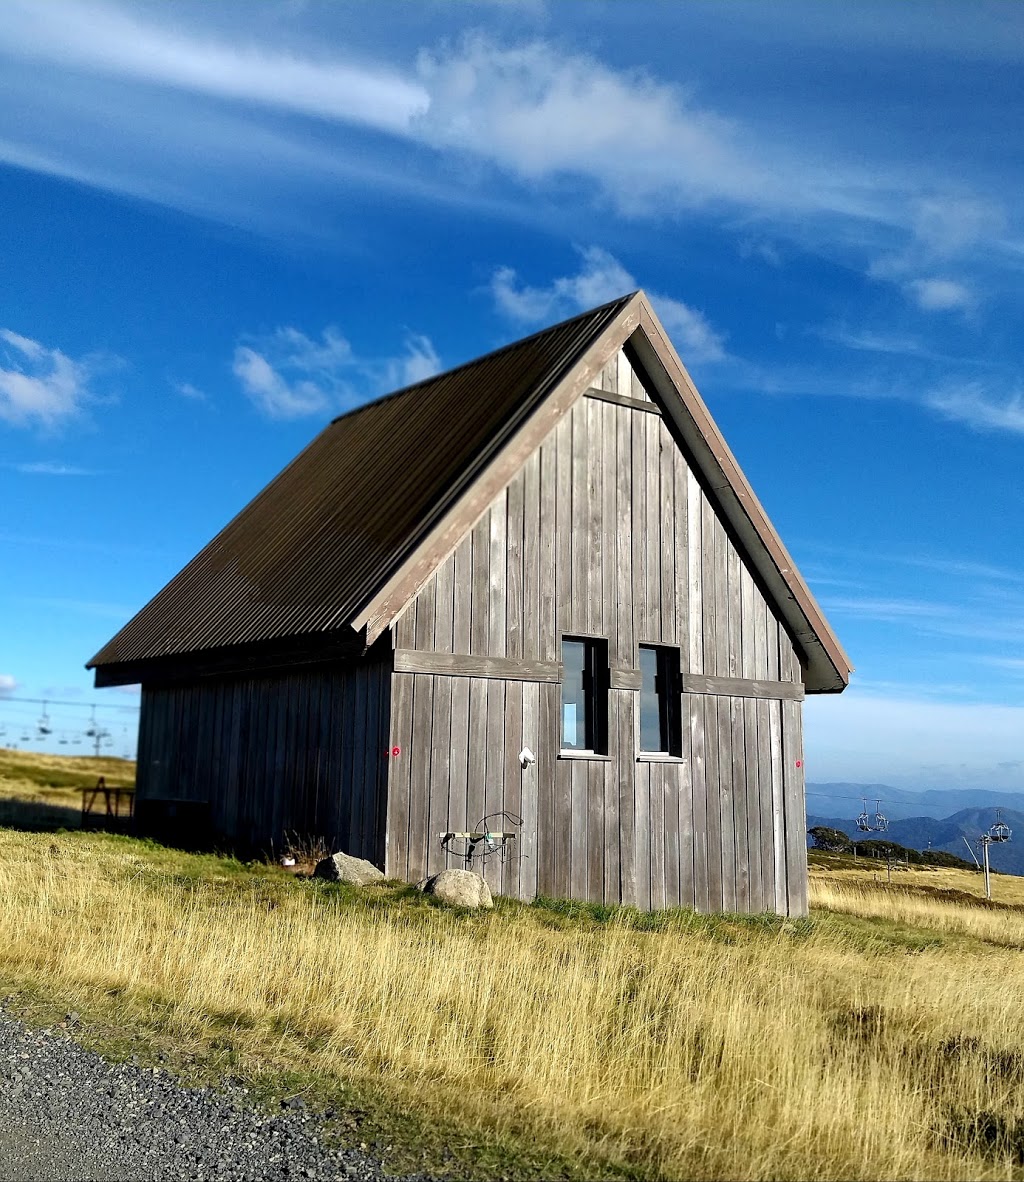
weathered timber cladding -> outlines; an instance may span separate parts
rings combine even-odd
[[[168,815],[193,816],[210,836],[219,836],[241,850],[269,853],[280,850],[290,838],[319,838],[336,848],[383,865],[383,829],[391,704],[390,663],[364,662],[344,667],[317,668],[275,676],[209,680],[182,686],[144,687],[138,756],[136,809],[142,824],[155,832],[174,827]]]
[[[493,890],[530,899],[535,893],[662,907],[803,913],[806,903],[800,702],[803,675],[794,645],[725,527],[712,495],[692,469],[661,415],[595,396],[583,396],[438,569],[394,625],[395,648],[480,658],[452,677],[423,661],[424,672],[395,672],[391,741],[403,754],[391,764],[387,872],[414,880],[460,862],[440,847],[439,832],[475,826],[486,814],[506,809],[524,817],[523,828],[504,864],[492,858],[485,871]],[[501,676],[505,660],[557,666],[562,633],[606,636],[614,675],[609,696],[609,757],[601,759],[559,757],[559,684]],[[680,759],[637,760],[636,673],[638,643],[678,645],[684,674],[694,675],[683,698],[684,752]],[[603,369],[594,387],[657,407],[621,350]],[[515,755],[524,744],[536,754],[537,763],[523,771]]]

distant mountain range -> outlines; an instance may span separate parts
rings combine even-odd
[[[980,859],[977,838],[989,829],[997,819],[997,808],[1001,820],[1011,828],[1013,836],[1009,842],[989,846],[992,867],[1007,873],[1024,876],[1024,795],[966,789],[914,793],[883,785],[828,784],[808,786],[808,828],[821,825],[838,829],[854,839],[885,838],[914,849],[941,849],[970,861],[964,838],[968,839]],[[855,817],[862,811],[861,797],[867,797],[869,814],[874,814],[876,797],[881,799],[880,811],[890,820],[885,832],[862,832],[857,827]],[[940,813],[939,817],[913,814],[916,806]],[[833,803],[840,806],[833,811],[817,810],[818,803]],[[942,817],[942,809],[960,804],[960,809]]]

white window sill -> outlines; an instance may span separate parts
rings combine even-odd
[[[681,764],[688,762],[685,756],[677,756],[663,752],[640,752],[636,757],[636,762],[651,762]]]
[[[576,750],[560,750],[557,757],[558,759],[610,762],[611,758],[609,755],[596,753],[592,751]]]

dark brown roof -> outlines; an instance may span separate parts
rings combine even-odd
[[[633,297],[627,296],[338,418],[327,427],[89,662],[88,667],[119,665],[343,629],[362,606],[585,350]]]

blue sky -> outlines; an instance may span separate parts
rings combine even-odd
[[[163,5],[7,0],[0,11],[0,621],[0,744],[36,719],[35,697],[84,704],[49,709],[57,734],[77,734],[94,700],[120,748],[131,747],[132,694],[93,691],[83,662],[337,412],[640,285],[648,291],[724,433],[858,668],[848,693],[807,703],[808,777],[1024,791],[1023,387],[1021,383],[1024,6],[1010,4],[560,3]]]

